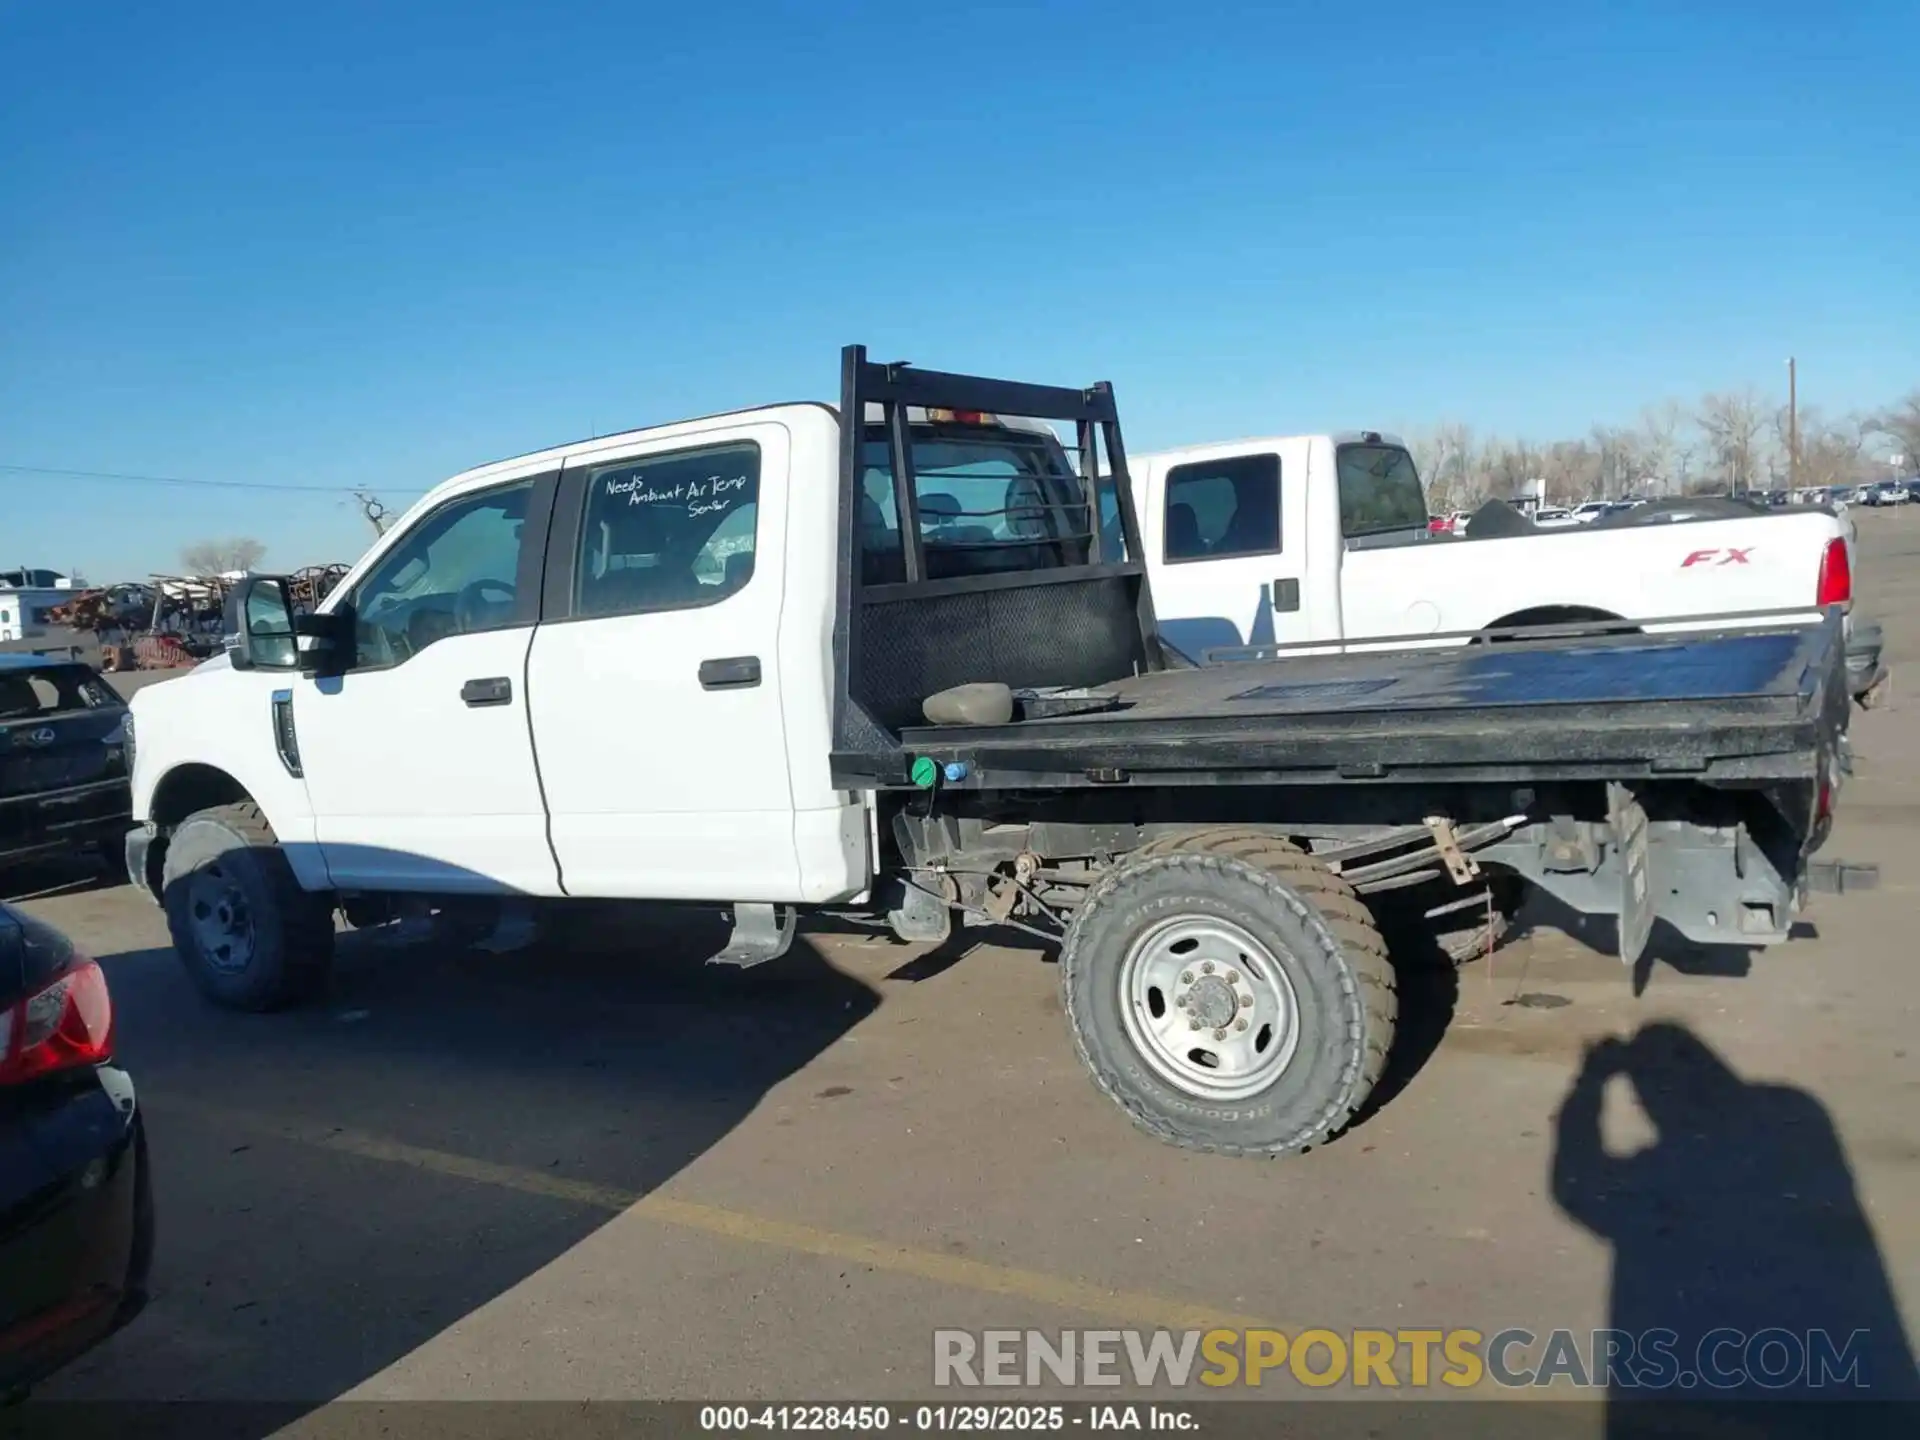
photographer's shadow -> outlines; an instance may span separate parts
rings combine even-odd
[[[1913,1400],[1918,1395],[1912,1354],[1879,1250],[1832,1120],[1816,1098],[1792,1086],[1747,1083],[1689,1029],[1665,1022],[1646,1025],[1631,1041],[1609,1040],[1590,1050],[1559,1114],[1551,1188],[1562,1209],[1614,1246],[1610,1327],[1635,1339],[1634,1357],[1610,1376],[1609,1399],[1666,1401]],[[1606,1084],[1618,1076],[1631,1085],[1657,1136],[1649,1146],[1627,1155],[1608,1153],[1600,1131]],[[1764,1417],[1760,1434],[1841,1433],[1849,1427],[1829,1411],[1772,1404],[1744,1420]],[[1635,1406],[1614,1404],[1609,1434],[1642,1433]],[[1646,1336],[1669,1331],[1671,1359],[1647,1351]]]

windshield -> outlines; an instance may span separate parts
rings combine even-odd
[[[1082,484],[1063,445],[1051,434],[998,427],[941,424],[912,427],[913,463],[920,532],[929,579],[1086,564],[1092,525]],[[864,440],[861,521],[863,583],[899,583],[905,576],[889,444],[882,426],[869,426]]]
[[[1336,459],[1342,535],[1351,538],[1398,530],[1427,528],[1428,517],[1425,500],[1413,458],[1404,448],[1380,444],[1350,444],[1337,447]]]

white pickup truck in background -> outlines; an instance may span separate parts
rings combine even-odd
[[[1852,605],[1851,549],[1841,520],[1823,508],[1760,511],[1729,500],[1658,502],[1563,529],[1534,527],[1516,512],[1474,520],[1464,535],[1430,534],[1424,490],[1409,451],[1394,437],[1374,431],[1229,441],[1131,457],[1130,470],[1160,629],[1168,642],[1197,662],[1215,650],[1432,636],[1465,642],[1478,632],[1513,627],[1663,619],[1649,631],[1721,628],[1759,612],[1803,611],[1808,620],[1829,604]],[[1856,679],[1878,672],[1878,654],[1854,657]]]

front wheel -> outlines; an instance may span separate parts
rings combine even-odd
[[[1277,1156],[1302,1150],[1336,1135],[1364,1104],[1383,1071],[1398,1015],[1392,972],[1369,914],[1340,879],[1285,842],[1239,832],[1204,833],[1129,858],[1091,891],[1067,932],[1060,959],[1063,1004],[1081,1057],[1097,1085],[1145,1132],[1185,1148],[1237,1155]]]
[[[334,931],[328,898],[303,891],[258,806],[244,802],[195,812],[171,834],[164,858],[162,898],[174,946],[195,985],[208,999],[226,1008],[251,1011],[277,1010],[307,997],[323,985],[333,955]]]

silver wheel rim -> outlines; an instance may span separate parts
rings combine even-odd
[[[1299,1042],[1299,1009],[1291,981],[1271,950],[1237,925],[1213,917],[1186,915],[1157,923],[1134,942],[1123,959],[1119,976],[1122,1023],[1136,1050],[1158,1076],[1189,1096],[1211,1100],[1242,1100],[1271,1086],[1288,1067]]]
[[[207,965],[228,975],[246,970],[254,956],[255,938],[253,919],[244,894],[237,882],[215,860],[194,872],[188,887],[189,922],[198,948]]]

